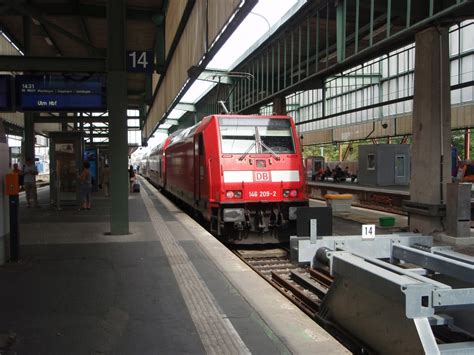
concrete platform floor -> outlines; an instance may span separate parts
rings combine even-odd
[[[142,193],[129,195],[130,234],[125,236],[112,236],[103,234],[109,230],[109,215],[110,199],[94,193],[92,209],[88,211],[78,211],[76,206],[69,206],[58,212],[48,206],[48,187],[39,190],[41,208],[26,209],[23,201],[20,208],[21,263],[0,266],[0,284],[4,286],[0,295],[0,353],[17,354],[220,354],[254,353],[259,354],[295,353],[302,354],[327,354],[348,353],[343,347],[279,293],[252,271],[215,239],[146,183],[142,181]],[[11,341],[5,341],[1,350],[1,335],[11,335]]]

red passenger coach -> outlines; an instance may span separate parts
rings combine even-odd
[[[165,151],[174,136],[170,136],[152,150],[149,155],[147,164],[146,177],[150,179],[154,182],[156,186],[162,189],[165,185],[166,181],[166,168]]]
[[[171,139],[169,146],[165,147],[164,154],[166,160],[165,179],[162,183],[167,191],[199,212],[208,223],[211,231],[225,241],[240,243],[271,243],[288,241],[290,235],[295,234],[296,208],[309,205],[305,190],[304,173],[300,146],[294,123],[289,116],[257,116],[215,115],[204,118],[199,124],[184,130]]]

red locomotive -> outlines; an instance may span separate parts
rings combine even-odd
[[[288,241],[291,234],[295,234],[296,208],[309,205],[305,190],[305,177],[301,152],[295,126],[291,118],[287,116],[260,116],[214,115],[203,118],[201,122],[170,137],[150,153],[148,176],[156,185],[191,207],[207,221],[211,232],[225,241],[248,244],[261,243],[271,243]]]

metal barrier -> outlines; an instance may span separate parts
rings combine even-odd
[[[432,237],[409,233],[377,236],[372,239],[364,239],[360,236],[323,237],[311,243],[308,237],[291,237],[292,259],[301,263],[310,263],[313,268],[328,269],[334,279],[321,305],[320,316],[349,332],[377,353],[392,354],[411,353],[441,354],[445,353],[468,354],[474,353],[474,257],[455,252],[450,247],[432,247]]]

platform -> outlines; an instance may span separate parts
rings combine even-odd
[[[397,214],[406,214],[403,208],[403,200],[410,200],[410,195],[409,186],[367,186],[349,182],[342,182],[336,183],[331,180],[329,181],[307,181],[307,190],[310,198],[317,199],[324,199],[324,195],[329,194],[352,194],[352,205],[364,207]],[[474,227],[474,183],[471,192],[471,227]]]
[[[331,354],[348,353],[346,349],[265,281],[252,271],[219,242],[162,196],[146,182],[142,181],[141,194],[129,194],[130,235],[122,236],[106,235],[109,228],[109,199],[95,193],[91,211],[78,211],[76,206],[65,207],[61,212],[47,206],[48,187],[39,188],[40,208],[27,209],[23,201],[20,207],[20,229],[22,261],[18,264],[9,264],[0,268],[0,282],[9,287],[0,294],[0,335],[11,336],[12,342],[6,345],[13,354],[89,354],[94,353],[117,354],[153,354],[204,353],[225,354],[248,353],[268,354],[285,353]]]
[[[371,186],[361,185],[357,183],[345,182],[340,182],[336,183],[332,181],[308,181],[307,184],[309,186],[313,186],[322,188],[326,188],[327,190],[338,189],[343,189],[347,191],[354,191],[377,192],[391,194],[397,194],[403,196],[409,196],[409,186]]]

